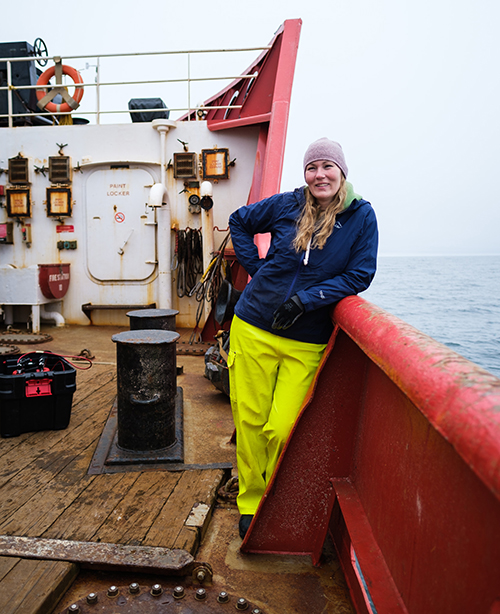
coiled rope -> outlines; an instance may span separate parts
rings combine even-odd
[[[203,256],[202,237],[201,230],[188,228],[177,232],[177,262],[175,267],[177,270],[177,296],[181,298],[186,295],[190,296],[190,293],[195,285],[198,275],[203,272]]]
[[[218,253],[214,256],[200,279],[188,293],[189,298],[194,295],[199,304],[196,313],[196,323],[189,341],[191,345],[199,332],[199,324],[204,312],[205,302],[208,301],[213,309],[220,287],[223,278],[227,278],[231,283],[231,270],[224,256],[225,249],[230,238],[230,233],[228,233],[221,243]]]

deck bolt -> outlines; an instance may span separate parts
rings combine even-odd
[[[98,599],[98,597],[97,593],[93,593],[93,592],[87,596],[86,600],[88,604],[92,604],[97,603]]]
[[[262,614],[262,611],[258,608],[254,608],[251,613],[252,614]]]
[[[243,598],[239,598],[236,604],[236,609],[241,610],[246,610],[248,607],[248,602]]]
[[[135,583],[130,584],[129,588],[129,592],[132,594],[136,594],[139,593],[140,589],[140,588],[139,584],[134,582]]]
[[[72,604],[68,609],[68,613],[73,614],[78,614],[80,611],[80,609],[78,605],[76,604]]]
[[[206,576],[206,574],[204,570],[199,570],[196,575],[197,580],[201,583],[205,580]]]
[[[195,595],[195,599],[200,601],[205,599],[206,597],[206,590],[203,588],[198,588],[196,591]]]
[[[154,584],[151,589],[151,595],[156,596],[160,596],[163,592],[163,590],[160,584]]]
[[[107,596],[110,597],[114,597],[118,595],[118,587],[114,586],[109,587],[107,592]]]
[[[173,595],[175,599],[182,599],[185,595],[185,591],[184,587],[180,586],[176,586],[173,591]]]
[[[229,600],[229,596],[227,592],[223,591],[221,591],[218,596],[216,600],[220,603],[227,603]]]

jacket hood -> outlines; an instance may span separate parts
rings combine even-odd
[[[362,199],[361,195],[358,194],[354,192],[354,188],[350,182],[346,182],[346,184],[347,192],[345,201],[344,210],[345,210],[351,205],[354,200],[361,201]]]

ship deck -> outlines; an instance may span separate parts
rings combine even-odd
[[[128,571],[126,566],[106,572],[88,568],[68,558],[64,560],[38,555],[45,540],[70,540],[76,547],[88,543],[179,549],[210,565],[214,578],[204,586],[209,594],[227,591],[234,599],[243,597],[266,614],[288,612],[353,613],[343,574],[332,545],[326,541],[321,566],[313,567],[308,556],[243,555],[239,552],[238,513],[233,499],[221,496],[219,489],[235,471],[235,447],[231,442],[233,427],[229,399],[204,378],[204,355],[191,355],[181,350],[177,357],[178,370],[177,384],[183,390],[184,465],[132,465],[101,472],[89,472],[109,420],[116,394],[116,347],[110,337],[124,328],[103,326],[62,327],[45,326],[41,332],[50,334],[53,339],[40,345],[19,346],[22,352],[47,349],[59,354],[75,356],[86,350],[94,357],[92,369],[77,371],[77,388],[73,398],[70,424],[67,429],[23,434],[16,437],[0,439],[0,536],[28,538],[31,554],[0,556],[0,610],[3,614],[55,612],[67,612],[70,605],[84,599],[91,592],[100,593],[112,585],[127,586],[133,581],[145,586],[158,582],[168,591],[180,583],[197,588],[190,577],[182,578],[151,572]],[[192,331],[180,331],[182,349]],[[198,603],[196,611],[218,611]],[[193,523],[197,508],[205,511]]]

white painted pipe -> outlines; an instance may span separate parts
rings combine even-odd
[[[14,322],[13,311],[13,306],[11,305],[4,305],[4,324],[7,326],[12,326]]]
[[[45,305],[42,304],[40,307],[40,318],[43,320],[50,320],[55,321],[56,327],[61,327],[65,325],[65,320],[61,313],[54,311],[47,311]]]
[[[176,126],[175,122],[167,120],[160,119],[152,121],[152,125],[160,133],[160,149],[161,181],[164,191],[161,198],[165,197],[165,205],[162,200],[161,206],[157,210],[157,230],[158,252],[158,305],[160,309],[171,309],[172,305],[171,241],[171,213],[168,195],[165,188],[166,184],[166,135],[169,129]]]

